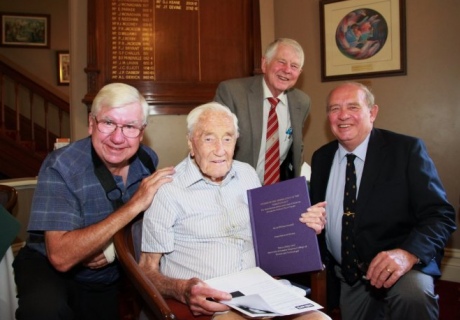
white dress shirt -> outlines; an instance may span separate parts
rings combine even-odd
[[[144,216],[142,239],[142,251],[146,252],[163,253],[160,266],[161,273],[172,278],[186,279],[197,277],[203,280],[243,270],[255,266],[255,254],[253,245],[247,195],[247,190],[261,186],[254,169],[248,164],[233,160],[232,168],[220,185],[204,178],[192,159],[188,157],[177,166],[172,182],[162,186],[157,193],[151,205]]]

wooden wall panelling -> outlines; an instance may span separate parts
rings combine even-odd
[[[83,100],[89,109],[94,97],[103,85],[113,82],[122,82],[130,84],[138,88],[148,101],[152,114],[186,114],[197,105],[212,100],[218,82],[226,79],[249,76],[260,72],[261,42],[260,33],[259,0],[88,0],[88,62],[85,70],[88,78],[88,91]]]

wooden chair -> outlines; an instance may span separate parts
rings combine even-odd
[[[0,185],[0,204],[4,206],[4,207],[8,212],[12,213],[12,211],[17,202],[18,195],[17,191],[14,187],[6,185]]]
[[[141,308],[145,312],[149,319],[175,319],[182,320],[195,319],[200,320],[211,319],[211,316],[201,316],[195,317],[190,311],[188,306],[173,299],[164,299],[156,287],[147,277],[138,264],[138,260],[140,255],[140,246],[135,249],[133,244],[140,243],[140,238],[137,239],[133,243],[133,228],[139,238],[141,232],[135,231],[142,228],[142,219],[137,219],[115,234],[114,239],[114,243],[116,250],[118,259],[125,271],[126,275],[143,301],[137,301],[136,312],[140,312]]]
[[[327,304],[326,287],[326,270],[321,270],[323,271],[311,272],[309,273],[310,277],[311,294],[310,294],[309,298],[319,304],[325,308],[326,308]]]
[[[192,315],[187,305],[181,303],[173,299],[164,299],[155,286],[147,277],[139,266],[138,262],[140,255],[140,249],[142,225],[142,217],[129,224],[124,228],[115,234],[114,241],[118,259],[123,267],[127,276],[143,301],[139,303],[148,314],[150,319],[177,319],[181,320],[196,319],[203,320],[212,318],[209,316],[202,316],[196,317]],[[310,272],[311,299],[323,306],[326,307],[326,271]]]

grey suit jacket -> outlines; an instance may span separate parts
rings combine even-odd
[[[256,168],[261,145],[263,122],[263,75],[259,75],[252,77],[228,80],[220,83],[217,89],[214,100],[227,106],[236,114],[239,122],[240,136],[237,143],[234,159],[245,162]],[[292,153],[292,162],[290,166],[293,177],[299,176],[303,158],[303,126],[310,110],[310,98],[303,92],[297,89],[292,89],[287,92],[287,96],[292,129],[293,130],[292,137],[293,141],[291,149]]]

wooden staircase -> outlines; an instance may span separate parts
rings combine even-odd
[[[32,177],[37,175],[42,162],[48,153],[53,150],[54,142],[57,137],[70,137],[69,122],[69,99],[55,92],[41,81],[0,54],[0,173],[3,177],[12,178]]]

